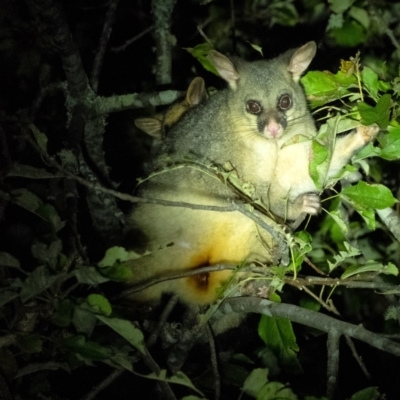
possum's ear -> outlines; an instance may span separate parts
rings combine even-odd
[[[300,79],[301,76],[305,71],[308,67],[314,57],[316,53],[316,43],[313,41],[311,41],[296,50],[292,56],[289,63],[287,70],[292,74],[293,80],[297,83]]]
[[[239,78],[239,74],[236,69],[231,60],[222,54],[214,50],[211,50],[208,55],[210,61],[217,70],[219,74],[224,80],[228,82],[229,86],[233,89],[236,89],[236,83]]]
[[[191,82],[188,88],[186,95],[186,101],[189,106],[192,107],[199,104],[205,99],[207,98],[207,93],[205,87],[205,83],[202,77],[195,77]]]
[[[162,132],[162,122],[156,118],[146,117],[148,118],[137,118],[134,122],[137,128],[138,128],[149,135],[157,139],[161,140],[163,135]]]

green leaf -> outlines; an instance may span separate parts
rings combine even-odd
[[[337,124],[335,121],[335,134],[336,134],[352,130],[360,126],[360,121],[349,118],[343,117],[338,117],[337,120]],[[329,126],[329,121],[328,124]]]
[[[206,70],[218,76],[220,76],[218,72],[211,62],[209,61],[208,56],[209,52],[214,49],[212,45],[208,43],[204,43],[198,45],[193,48],[185,48],[189,53],[199,61]]]
[[[312,140],[312,158],[309,164],[309,173],[317,189],[322,190],[325,179],[327,169],[329,166],[327,162],[329,152],[327,147],[322,145],[316,140]]]
[[[336,116],[329,119],[327,123],[321,125],[318,132],[317,138],[321,140],[324,144],[327,139],[331,140],[335,138],[337,134],[349,131],[354,129],[360,126],[360,122],[356,120],[349,118],[345,118],[340,116]]]
[[[393,320],[397,321],[398,315],[398,308],[394,306],[389,306],[386,311],[384,317],[385,320],[393,319]]]
[[[360,151],[352,158],[353,162],[354,163],[361,160],[371,157],[381,156],[382,153],[380,148],[374,146],[372,142],[371,142]]]
[[[18,269],[20,268],[20,264],[19,260],[10,254],[6,252],[0,252],[0,266],[5,267],[17,268]]]
[[[381,147],[381,152],[380,156],[384,159],[389,160],[395,160],[400,158],[400,127],[392,128],[388,133],[384,135],[379,138],[379,142]]]
[[[377,400],[382,398],[378,388],[374,387],[370,387],[361,390],[358,392],[352,395],[352,397],[348,400]]]
[[[317,312],[321,309],[321,305],[319,302],[312,298],[308,296],[306,297],[301,297],[299,303],[300,306],[306,309],[308,309]]]
[[[67,363],[62,363],[51,361],[47,362],[41,363],[32,363],[22,368],[19,368],[17,375],[17,379],[25,375],[36,373],[40,371],[48,370],[51,371],[55,371],[61,369],[68,373],[72,373]]]
[[[34,270],[24,282],[20,294],[23,302],[37,295],[52,286],[54,283],[61,275],[51,275],[47,269],[43,266],[39,266]]]
[[[146,252],[145,254],[141,255],[133,251],[127,251],[124,247],[115,246],[115,247],[108,248],[104,257],[98,264],[101,269],[101,273],[111,280],[122,281],[130,281],[133,277],[133,272],[129,262],[152,253]]]
[[[247,41],[253,49],[259,53],[263,56],[264,56],[262,51],[262,47],[259,46],[255,44],[253,44],[248,41]]]
[[[58,263],[58,259],[62,249],[62,244],[61,240],[57,239],[48,245],[45,243],[37,241],[34,242],[31,247],[32,256],[41,263],[45,263],[55,269]]]
[[[75,306],[75,304],[69,299],[65,299],[58,303],[57,307],[56,308],[56,312],[53,316],[52,321],[57,325],[62,327],[66,327],[71,323]]]
[[[348,87],[358,81],[354,75],[347,75],[340,71],[335,75],[328,71],[309,71],[301,80],[306,92],[308,98],[313,108],[334,100],[338,99],[345,94],[348,93]]]
[[[79,283],[91,285],[97,285],[106,282],[110,281],[109,280],[108,278],[103,276],[95,267],[87,266],[79,266],[74,272],[75,276]]]
[[[147,350],[144,343],[144,338],[143,334],[140,329],[137,328],[129,321],[117,318],[113,318],[105,317],[100,315],[96,315],[97,319],[98,319],[107,325],[128,341],[128,342],[142,354],[146,354]]]
[[[382,129],[386,129],[389,123],[389,119],[391,102],[391,96],[388,94],[384,94],[379,100],[375,107],[373,107],[363,102],[359,102],[357,106],[362,119],[362,123],[365,125],[370,125],[376,122]]]
[[[57,232],[65,226],[65,221],[62,221],[53,205],[47,203],[43,203],[36,211],[37,214],[50,223],[53,227],[55,232]]]
[[[109,362],[105,362],[115,368],[115,366],[119,366],[123,368],[128,371],[133,372],[132,357],[127,353],[123,353],[122,354],[121,349],[118,349],[119,352],[111,357]]]
[[[40,131],[39,130],[35,125],[31,124],[30,127],[31,130],[39,147],[45,152],[47,152],[47,145],[48,139],[46,135]]]
[[[103,259],[97,265],[101,268],[114,266],[114,265],[119,263],[137,259],[138,258],[142,257],[142,256],[133,251],[128,251],[123,247],[117,246],[113,246],[115,247],[108,248]]]
[[[328,398],[323,396],[321,397],[310,396],[306,396],[305,395],[304,400],[329,400]]]
[[[142,375],[143,377],[154,380],[167,382],[170,383],[174,383],[182,385],[188,387],[194,391],[198,393],[203,396],[202,392],[196,388],[190,380],[183,372],[179,371],[174,375],[170,377],[167,376],[167,371],[164,369],[157,373],[153,373],[146,375]]]
[[[102,269],[102,273],[110,280],[121,282],[126,282],[132,280],[134,276],[134,273],[131,267],[126,263],[126,264],[115,265],[115,266]]]
[[[312,240],[312,236],[306,231],[298,231],[294,233],[294,240],[297,245],[302,253],[306,253],[312,250],[312,245],[311,247]]]
[[[364,84],[374,100],[377,101],[378,89],[379,91],[378,84],[378,75],[371,69],[367,67],[364,67],[361,73],[361,79]]]
[[[342,28],[344,21],[343,14],[339,13],[340,14],[334,14],[332,13],[329,17],[328,23],[326,29],[328,31],[329,31],[335,28]]]
[[[328,0],[328,3],[330,4],[330,8],[335,14],[343,13],[351,7],[355,0]]]
[[[108,300],[108,299],[101,295],[97,294],[90,294],[87,298],[87,300],[89,304],[95,311],[107,316],[111,315],[112,311],[112,309],[111,305]]]
[[[299,21],[299,17],[295,6],[290,2],[285,2],[277,1],[270,4],[269,9],[271,16],[271,27],[273,24],[277,24],[285,26],[295,26]]]
[[[353,20],[346,20],[341,28],[332,29],[328,32],[330,37],[335,41],[337,45],[344,47],[354,47],[359,45],[365,42],[366,38],[366,31],[357,21]]]
[[[382,92],[387,92],[393,89],[394,92],[394,89],[390,83],[385,81],[379,80],[379,90]]]
[[[230,360],[231,362],[220,362],[221,372],[221,376],[226,384],[236,387],[242,387],[249,374],[247,367],[254,365],[253,361],[248,357],[243,354],[239,353],[233,355]],[[211,381],[214,382],[214,377],[210,374]],[[236,362],[238,362],[242,365],[237,365]]]
[[[41,168],[36,168],[29,165],[19,164],[16,163],[11,166],[11,169],[7,172],[7,176],[22,177],[32,179],[51,179],[65,176],[60,173],[51,173]]]
[[[179,371],[166,380],[168,382],[182,385],[190,388],[200,394],[203,394],[194,386],[189,377],[182,372],[180,371]]]
[[[91,341],[87,341],[83,335],[77,335],[65,339],[64,342],[65,347],[70,351],[79,355],[86,359],[96,361],[101,361],[107,359],[111,357],[112,353],[111,349],[102,346],[95,342]]]
[[[208,400],[204,397],[200,397],[192,395],[188,395],[190,396],[186,396],[181,399],[182,400]]]
[[[376,262],[372,260],[368,260],[362,267],[357,265],[348,267],[344,272],[341,277],[341,279],[345,279],[351,276],[367,272],[375,272],[382,273],[390,275],[398,276],[399,272],[398,268],[394,264],[390,263],[386,265]]]
[[[344,198],[352,203],[356,209],[363,209],[367,208],[382,209],[393,206],[398,201],[393,196],[390,190],[386,186],[379,184],[369,184],[360,180],[356,185],[347,187],[341,191],[340,196]]]
[[[355,174],[359,175],[358,169],[354,166],[348,164],[343,168],[335,175],[326,180],[325,185],[325,187],[330,187],[336,184],[339,180],[343,179],[347,179]]]
[[[256,398],[258,393],[264,385],[268,383],[268,375],[269,371],[268,368],[255,368],[249,375],[244,382],[242,390],[247,394],[252,397]]]
[[[28,211],[35,212],[40,206],[43,203],[41,199],[33,193],[24,188],[21,188],[11,191],[12,199],[15,203],[28,210]]]
[[[340,229],[343,233],[345,236],[348,232],[348,227],[346,223],[343,219],[340,211],[338,210],[333,210],[335,211],[327,212],[332,219],[336,222]]]
[[[27,335],[21,334],[17,336],[17,341],[16,343],[21,350],[25,353],[40,353],[42,350],[42,341],[38,334],[29,334]]]
[[[75,307],[73,313],[72,322],[77,332],[85,334],[86,338],[91,336],[96,325],[97,319],[96,321],[96,316],[93,312],[91,307],[85,302],[82,303]]]
[[[5,291],[0,292],[0,307],[4,306],[6,304],[14,299],[19,297],[19,293],[15,291],[7,290]]]
[[[375,213],[373,209],[356,209],[357,211],[362,217],[366,223],[369,229],[374,230],[376,229],[376,224]]]
[[[40,198],[33,193],[24,188],[20,188],[12,191],[11,193],[12,197],[12,201],[14,202],[23,208],[35,214],[46,221],[50,223],[54,228],[56,232],[65,226],[65,222],[62,222],[57,212],[53,206],[49,204],[44,203]]]
[[[362,25],[364,29],[368,30],[368,29],[370,25],[370,20],[368,12],[365,9],[354,6],[349,10],[349,15],[357,21]]]
[[[299,349],[297,345],[296,340],[291,323],[289,320],[281,318],[270,317],[263,315],[260,320],[258,331],[260,337],[272,351],[278,359],[282,366],[292,373],[300,372],[301,368],[296,355]]]
[[[329,272],[330,272],[349,258],[351,258],[357,256],[361,254],[360,250],[352,246],[347,242],[343,242],[343,246],[344,245],[346,250],[344,251],[339,251],[339,254],[337,254],[332,258],[334,258],[334,262],[332,264],[332,262],[328,260]]]
[[[297,396],[296,396],[292,390],[285,385],[279,382],[269,382],[261,389],[257,396],[257,400],[273,400],[277,399],[292,400],[298,400]]]

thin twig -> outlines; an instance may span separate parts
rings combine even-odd
[[[100,384],[94,387],[90,392],[90,393],[81,398],[81,400],[93,400],[96,396],[113,382],[126,371],[124,370],[115,370],[109,375],[104,379],[102,380]]]
[[[211,266],[203,267],[191,270],[186,270],[182,272],[166,274],[160,277],[155,277],[148,280],[139,284],[133,286],[128,289],[123,291],[111,299],[113,301],[123,298],[132,294],[143,290],[149,287],[164,281],[179,279],[200,274],[211,272],[221,271],[226,270],[234,270],[238,267],[232,265],[219,264]]]
[[[354,343],[351,338],[347,335],[345,335],[345,339],[347,344],[351,351],[353,356],[363,372],[367,379],[371,379],[371,376],[366,367],[361,357],[358,353],[355,347]]]
[[[325,276],[327,276],[328,275],[321,270],[313,263],[311,261],[308,257],[305,257],[304,260],[307,264],[319,274]]]
[[[155,343],[171,312],[178,302],[179,298],[175,295],[170,298],[159,319],[158,323],[156,327],[151,334],[146,342],[146,345],[148,349],[152,347]]]
[[[160,374],[161,370],[161,369],[152,357],[149,352],[144,353],[146,354],[141,353],[141,356],[144,362],[149,368],[149,369],[157,374]],[[162,390],[164,398],[167,400],[177,400],[177,399],[172,390],[168,382],[160,380],[158,383]]]
[[[94,61],[90,79],[91,85],[94,92],[97,93],[98,89],[99,77],[104,58],[105,52],[112,30],[112,26],[114,22],[115,18],[116,11],[119,1],[120,0],[111,0],[108,10],[106,14],[105,21],[101,35],[97,52]]]
[[[126,49],[126,48],[134,42],[153,30],[154,30],[154,25],[151,25],[151,26],[147,28],[137,35],[130,39],[126,41],[123,45],[117,47],[113,47],[112,46],[111,51],[115,52],[119,52]]]
[[[213,374],[214,381],[215,397],[214,395],[215,400],[219,400],[221,395],[221,379],[218,368],[218,364],[217,355],[214,338],[209,322],[208,322],[204,325],[204,329],[206,330],[210,351],[210,356]]]

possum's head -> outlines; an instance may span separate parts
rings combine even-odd
[[[299,48],[289,51],[274,59],[249,62],[236,58],[230,59],[216,51],[210,51],[209,59],[224,80],[229,84],[231,108],[235,121],[235,127],[244,134],[255,131],[269,139],[279,139],[285,134],[303,118],[309,118],[305,96],[299,81],[301,76],[312,60],[316,52],[316,42],[310,42]]]

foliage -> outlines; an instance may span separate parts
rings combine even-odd
[[[214,382],[209,379],[211,369],[208,359],[192,363],[189,368],[171,372],[167,371],[165,349],[153,352],[146,341],[155,324],[138,312],[115,305],[112,283],[129,280],[131,271],[125,264],[141,255],[117,246],[92,223],[96,209],[88,199],[88,192],[102,192],[73,179],[77,176],[89,178],[107,188],[118,187],[113,181],[122,182],[119,190],[129,192],[142,171],[137,165],[150,154],[149,143],[133,129],[132,119],[145,111],[127,111],[124,125],[111,117],[106,131],[104,121],[98,124],[96,140],[107,155],[103,165],[92,155],[90,144],[81,138],[88,133],[81,127],[94,121],[93,111],[79,105],[68,90],[55,46],[56,37],[34,12],[23,2],[8,2],[1,16],[0,46],[5,72],[1,77],[0,110],[0,238],[1,304],[0,371],[19,398],[30,399],[80,398],[100,381],[97,375],[75,394],[70,388],[57,389],[53,379],[106,366],[107,374],[118,369],[130,375],[134,387],[146,380],[168,383],[185,399],[211,398]],[[204,56],[213,47],[227,52],[233,49],[251,59],[261,47],[267,57],[299,43],[293,40],[295,29],[306,28],[305,42],[313,31],[322,45],[341,55],[342,60],[309,72],[301,78],[320,132],[313,140],[313,158],[310,163],[310,175],[323,195],[323,214],[295,233],[284,235],[291,255],[289,265],[270,267],[267,279],[271,288],[268,295],[271,300],[288,302],[317,311],[322,307],[334,313],[339,307],[343,317],[357,325],[368,321],[371,330],[389,333],[398,330],[398,306],[388,307],[382,296],[370,290],[362,295],[353,290],[342,291],[347,284],[370,283],[386,295],[397,296],[399,246],[386,222],[376,218],[380,211],[397,206],[399,180],[397,169],[400,154],[399,65],[400,53],[396,35],[400,28],[400,6],[394,2],[385,4],[361,0],[246,1],[235,5],[235,16],[233,20],[227,2],[193,1],[188,5],[196,9],[187,28],[193,33],[201,18],[209,44],[196,46],[204,39],[183,31],[187,16],[183,2],[177,4],[173,30],[180,46],[189,49],[194,58],[187,59],[184,50],[172,60],[177,69],[176,80],[180,86],[191,69],[200,69],[195,57],[204,65]],[[302,353],[302,344],[321,333],[310,327],[299,329],[287,319],[264,315],[252,326],[253,340],[221,340],[219,346],[239,342],[240,351],[232,344],[220,366],[223,388],[237,398],[276,399],[323,399],[324,388],[300,385],[295,375],[303,377],[310,362],[319,368],[318,360]],[[132,53],[106,56],[100,94],[153,91],[154,87],[150,67],[154,61],[151,38],[145,37],[145,44],[134,44]],[[333,180],[326,181],[326,173],[336,136],[362,125],[378,124],[380,131],[377,140],[363,148]],[[70,25],[83,56],[83,65],[90,65],[104,16],[101,10],[73,10],[68,2],[63,2],[69,20],[79,12],[79,19]],[[125,27],[137,26],[145,29],[151,17],[150,10],[140,2],[121,2],[112,37],[112,47],[137,33]],[[355,385],[342,396],[353,399],[378,399],[386,389]],[[224,179],[251,198],[252,188],[243,186],[233,171],[199,166]],[[309,265],[315,266],[328,282],[320,287],[297,279],[311,274]],[[165,336],[179,344],[187,333],[172,322]],[[105,200],[104,213],[119,221],[120,213]],[[128,76],[114,71],[135,70],[139,62],[144,67]],[[83,175],[86,162],[93,175]],[[219,302],[211,312],[218,318]],[[291,42],[280,34],[290,31]],[[157,362],[163,366],[157,369],[149,368]],[[372,327],[373,321],[380,321],[377,328]],[[216,72],[205,64],[206,71]],[[147,112],[155,108],[147,104]]]

